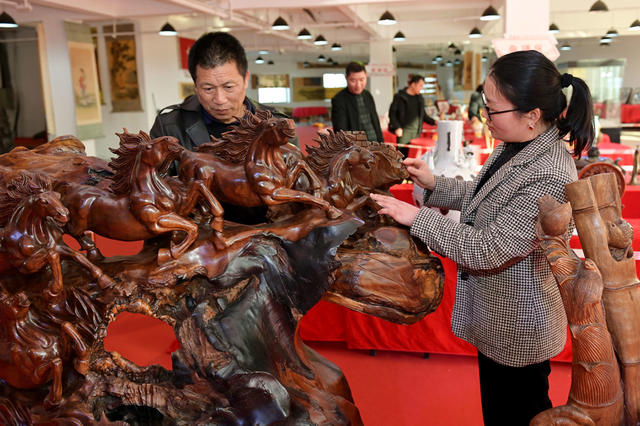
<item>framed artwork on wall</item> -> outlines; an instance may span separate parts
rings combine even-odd
[[[137,111],[142,111],[137,72],[136,51],[135,38],[131,35],[120,35],[116,38],[112,37],[105,38],[111,88],[112,108],[112,112]]]

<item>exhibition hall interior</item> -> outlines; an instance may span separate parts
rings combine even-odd
[[[436,176],[471,181],[504,142],[492,132],[511,110],[496,111],[481,88],[497,59],[519,51],[538,51],[554,64],[567,87],[581,78],[591,91],[592,147],[575,158],[577,181],[567,184],[568,208],[538,201],[536,253],[553,276],[555,301],[566,309],[567,330],[563,349],[550,358],[549,397],[553,406],[531,424],[619,424],[640,418],[640,341],[639,283],[640,265],[640,2],[636,0],[271,0],[0,0],[0,323],[0,386],[0,424],[253,424],[483,425],[477,346],[454,335],[451,324],[457,290],[469,269],[423,241],[411,223],[381,215],[370,194],[387,194],[418,211],[428,197],[401,162],[403,157],[424,159]],[[248,66],[245,95],[260,107],[193,152],[176,135],[151,129],[166,108],[200,96],[189,69],[189,50],[204,33],[230,33],[245,49]],[[344,68],[355,62],[366,77],[364,93],[373,96],[373,120],[383,133],[377,142],[365,128],[337,128],[342,114],[362,117],[364,106],[337,115],[334,98],[353,91]],[[392,126],[395,102],[415,88],[421,116],[415,137],[404,137]],[[236,222],[223,212],[233,204],[266,210],[265,222]],[[473,217],[445,207],[433,207],[449,222],[474,228]],[[198,104],[205,121],[218,119]],[[497,306],[496,317],[516,315]],[[267,135],[267,127],[280,129],[276,136]],[[552,215],[563,230],[548,224]],[[598,278],[585,276],[595,266]],[[534,264],[527,273],[542,274]],[[499,269],[481,272],[484,279]],[[475,289],[478,301],[486,291]]]

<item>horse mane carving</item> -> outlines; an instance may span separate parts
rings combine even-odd
[[[401,163],[401,161],[404,157],[400,151],[396,150],[394,146],[385,143],[370,141],[363,141],[357,140],[354,141],[355,145],[365,148],[369,149],[372,153],[379,153],[390,160],[393,163]]]
[[[11,180],[7,186],[5,191],[1,191],[0,196],[0,226],[5,226],[11,217],[15,209],[22,200],[31,195],[38,193],[52,190],[52,183],[48,178],[41,174],[32,175],[25,172],[21,172]]]
[[[120,144],[117,149],[109,148],[116,156],[108,164],[114,171],[110,188],[113,193],[117,195],[127,195],[131,192],[132,178],[132,174],[135,169],[135,165],[138,160],[142,148],[154,143],[154,142],[146,132],[142,131],[136,134],[127,132],[126,127],[122,133],[115,133],[120,139]],[[167,172],[172,161],[172,158],[167,158],[160,166],[157,170],[159,174],[163,174]]]
[[[354,140],[353,136],[342,131],[335,132],[329,129],[327,133],[318,133],[319,139],[313,139],[320,144],[318,147],[307,146],[308,156],[306,160],[310,167],[318,176],[328,178],[330,171],[330,163],[336,156],[354,146]]]
[[[239,125],[233,129],[222,134],[220,138],[211,137],[211,142],[202,144],[198,148],[198,152],[208,153],[227,161],[237,164],[244,163],[246,159],[251,143],[256,140],[259,134],[274,116],[269,110],[256,110],[255,114],[249,112],[239,121]]]

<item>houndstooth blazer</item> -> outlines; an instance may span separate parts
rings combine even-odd
[[[494,173],[474,197],[474,189],[488,168],[503,150],[504,144],[498,145],[474,181],[464,181],[437,176],[434,191],[425,191],[425,205],[461,210],[460,223],[452,221],[433,209],[422,208],[411,226],[411,234],[425,242],[432,250],[458,263],[456,296],[452,316],[452,329],[454,334],[476,346],[481,353],[502,364],[517,367],[547,360],[562,351],[566,337],[566,317],[557,286],[543,251],[539,248],[534,227],[538,213],[537,202],[539,197],[549,194],[561,203],[566,201],[565,184],[577,180],[575,164],[563,141],[558,139],[558,131],[554,126],[533,141]]]

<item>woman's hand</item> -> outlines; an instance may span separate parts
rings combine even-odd
[[[378,214],[385,214],[390,216],[399,223],[407,226],[411,226],[419,211],[419,208],[413,205],[389,196],[374,194],[370,194],[370,196],[376,203],[382,207],[378,212]]]
[[[417,184],[424,189],[433,190],[435,186],[435,178],[433,174],[425,162],[419,159],[415,158],[408,158],[403,161],[403,164],[406,166],[412,180]]]
[[[403,128],[397,128],[394,133],[398,137],[402,137],[403,135]]]

